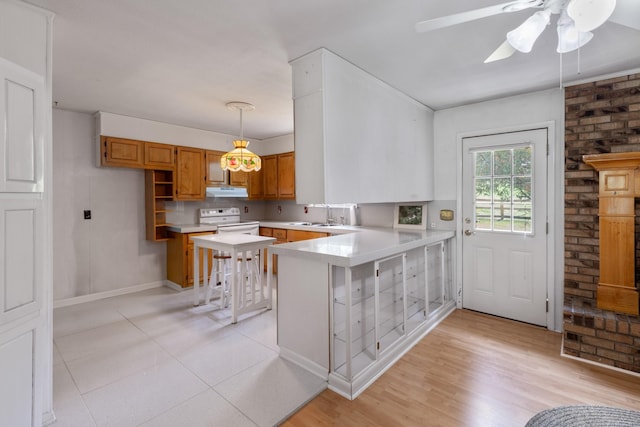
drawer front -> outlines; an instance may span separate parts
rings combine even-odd
[[[273,229],[273,233],[272,237],[276,238],[278,240],[286,241],[287,239],[287,230],[283,229]]]
[[[272,228],[264,227],[260,227],[259,232],[259,234],[260,236],[273,237],[273,230]]]

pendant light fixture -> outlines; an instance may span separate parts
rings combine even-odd
[[[240,138],[233,141],[234,149],[220,157],[220,164],[222,169],[234,172],[241,171],[249,172],[254,171],[259,171],[261,168],[261,158],[247,149],[250,141],[243,139],[243,111],[251,111],[255,109],[254,105],[244,102],[230,102],[226,104],[228,109],[240,112]]]

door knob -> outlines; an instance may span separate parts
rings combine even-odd
[[[474,232],[468,229],[464,231],[464,233],[466,236],[470,236],[474,234]]]

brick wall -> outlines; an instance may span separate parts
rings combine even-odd
[[[640,317],[600,310],[596,306],[596,292],[599,275],[598,204],[598,173],[582,161],[582,155],[615,152],[640,151],[640,73],[626,76],[568,87],[565,92],[565,230],[564,353],[622,369],[640,372]],[[640,248],[638,231],[640,227],[640,204],[636,199],[636,277],[640,272]]]

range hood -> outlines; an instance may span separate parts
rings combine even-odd
[[[223,187],[206,187],[206,197],[209,198],[248,198],[248,193],[246,187],[232,187],[227,186]]]

